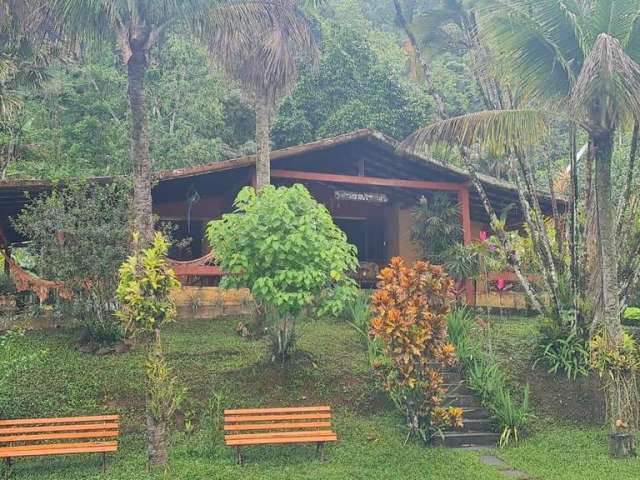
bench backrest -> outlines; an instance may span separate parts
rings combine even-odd
[[[61,443],[75,439],[98,440],[113,439],[119,435],[119,415],[103,415],[99,416],[30,419],[0,420],[0,446],[17,445],[25,446],[34,445],[41,445],[53,443]]]
[[[230,432],[244,433],[259,432],[272,432],[276,431],[287,432],[305,432],[312,433],[320,431],[330,431],[332,426],[331,421],[331,406],[315,406],[313,407],[273,408],[245,409],[224,410],[224,433]]]

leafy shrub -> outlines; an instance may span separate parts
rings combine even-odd
[[[590,365],[598,374],[602,380],[604,389],[606,409],[611,420],[611,432],[631,432],[636,431],[640,423],[640,393],[638,387],[637,379],[640,372],[640,347],[632,335],[623,332],[619,340],[611,338],[607,333],[597,332],[589,341]]]
[[[471,332],[474,322],[473,314],[467,307],[459,307],[450,312],[447,316],[447,326],[448,336],[453,345],[455,345],[458,358],[463,364],[475,356],[475,350],[471,337]]]
[[[581,331],[564,325],[558,326],[557,322],[543,321],[541,329],[541,333],[538,343],[534,368],[539,362],[543,362],[547,365],[549,373],[565,373],[567,377],[575,380],[578,376],[587,376],[589,372],[589,351]]]
[[[222,279],[222,287],[246,287],[250,289],[262,312],[271,311],[276,322],[274,341],[274,356],[287,359],[296,319],[304,309],[316,316],[328,314],[337,315],[343,313],[346,303],[357,291],[355,283],[347,274],[357,268],[356,248],[348,243],[345,234],[335,224],[327,209],[316,201],[303,185],[295,185],[291,187],[266,187],[258,196],[251,187],[243,188],[236,198],[234,213],[225,215],[220,220],[212,221],[207,228],[207,236],[223,270],[230,273]]]
[[[497,389],[494,401],[491,407],[491,411],[496,419],[501,431],[501,435],[499,445],[502,447],[512,442],[518,442],[522,434],[526,429],[530,417],[529,406],[529,387],[527,384],[523,391],[521,403],[517,403],[512,397],[510,390],[506,388]]]
[[[115,294],[122,305],[115,315],[122,321],[124,328],[134,336],[141,335],[152,338],[152,345],[149,350],[145,366],[147,398],[146,407],[149,460],[152,466],[164,466],[168,461],[167,451],[168,423],[184,398],[185,390],[179,386],[164,358],[160,334],[163,326],[174,321],[176,308],[170,295],[172,290],[179,287],[179,283],[166,260],[169,244],[162,234],[156,233],[153,244],[145,250],[138,250],[123,263],[120,269],[120,280]],[[138,234],[134,238],[134,244],[138,245]]]
[[[73,299],[66,301],[60,299],[58,305],[84,322],[92,339],[101,342],[109,342],[120,335],[117,321],[113,316],[115,305],[114,300],[118,268],[127,256],[130,241],[129,214],[129,187],[116,182],[109,185],[97,185],[84,182],[71,184],[34,199],[14,220],[15,228],[30,240],[26,250],[36,261],[34,271],[43,278],[62,281],[74,292]]]
[[[433,432],[447,425],[456,427],[462,424],[462,409],[452,407],[446,408],[441,407],[446,390],[443,386],[442,368],[454,364],[456,359],[454,346],[447,341],[446,316],[449,312],[453,286],[453,282],[441,268],[422,261],[417,262],[411,267],[406,266],[401,258],[395,256],[389,266],[381,271],[379,288],[372,297],[375,317],[371,320],[371,336],[381,343],[383,356],[374,367],[395,404],[405,415],[410,435],[418,435],[425,441],[429,440]]]

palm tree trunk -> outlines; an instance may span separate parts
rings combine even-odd
[[[259,93],[256,97],[256,141],[258,149],[257,153],[256,172],[256,190],[259,192],[271,183],[270,178],[270,174],[271,134],[270,130],[271,114],[271,106],[266,96]]]
[[[595,223],[593,243],[595,247],[595,261],[591,272],[592,282],[596,289],[594,327],[600,328],[611,346],[618,346],[621,339],[621,329],[618,288],[617,245],[615,239],[613,202],[611,193],[611,161],[613,150],[613,135],[604,134],[593,138],[595,153],[594,184],[593,195],[594,195]]]
[[[131,56],[127,63],[128,83],[128,93],[132,117],[131,121],[132,137],[131,158],[133,167],[134,187],[133,203],[134,223],[135,230],[140,234],[140,246],[144,248],[151,243],[153,236],[152,201],[151,190],[151,161],[150,157],[146,105],[146,97],[144,87],[144,79],[147,68],[147,55],[143,46],[136,48],[132,46]]]
[[[611,352],[619,352],[622,336],[618,282],[618,261],[613,204],[611,193],[611,164],[614,137],[612,131],[592,137],[595,151],[594,188],[595,229],[594,227],[595,261],[591,272],[592,284],[595,288],[594,329],[603,335],[607,350]],[[610,429],[610,456],[617,457],[635,456],[635,430],[638,418],[638,388],[634,372],[613,369],[606,372],[603,387],[606,405],[607,419]]]

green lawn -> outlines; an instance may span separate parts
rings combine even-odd
[[[308,323],[301,327],[297,353],[289,370],[267,361],[265,341],[243,340],[234,333],[234,320],[181,322],[166,330],[164,339],[169,361],[184,384],[189,387],[189,399],[182,416],[192,420],[196,427],[189,436],[184,430],[182,417],[172,439],[171,468],[166,477],[174,479],[366,479],[505,479],[499,471],[480,462],[478,452],[426,448],[413,442],[405,446],[402,420],[377,389],[367,366],[364,348],[351,328],[339,321],[324,321]],[[110,459],[107,474],[101,474],[99,457],[88,455],[46,459],[17,459],[14,469],[15,478],[38,479],[138,479],[153,478],[147,473],[142,421],[144,402],[139,370],[142,358],[139,350],[124,355],[101,357],[78,353],[71,346],[77,331],[63,331],[30,333],[22,340],[26,351],[47,349],[46,354],[12,383],[9,411],[2,415],[12,417],[86,414],[117,411],[123,415],[124,432],[119,453]],[[327,462],[319,463],[313,446],[275,447],[246,448],[246,467],[236,467],[232,452],[223,446],[219,423],[220,409],[226,407],[312,404],[329,403],[335,407],[335,423],[340,442],[327,448]],[[539,424],[540,431],[519,446],[495,452],[513,465],[541,479],[639,478],[640,461],[614,462],[607,459],[603,430],[598,428],[544,427]],[[534,320],[515,320],[502,321],[495,331],[511,330],[516,342],[527,343],[530,329],[523,323]]]

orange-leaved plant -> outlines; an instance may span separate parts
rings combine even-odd
[[[450,305],[454,297],[454,283],[441,267],[420,260],[412,266],[407,266],[401,258],[395,256],[389,266],[380,271],[378,288],[371,298],[375,316],[371,320],[370,335],[382,344],[382,356],[374,364],[374,368],[382,380],[385,389],[399,409],[405,414],[409,430],[407,439],[416,434],[427,443],[435,432],[447,427],[462,427],[462,409],[453,407],[443,407],[445,392],[442,370],[456,363],[455,347],[447,341],[446,316],[450,310]]]

